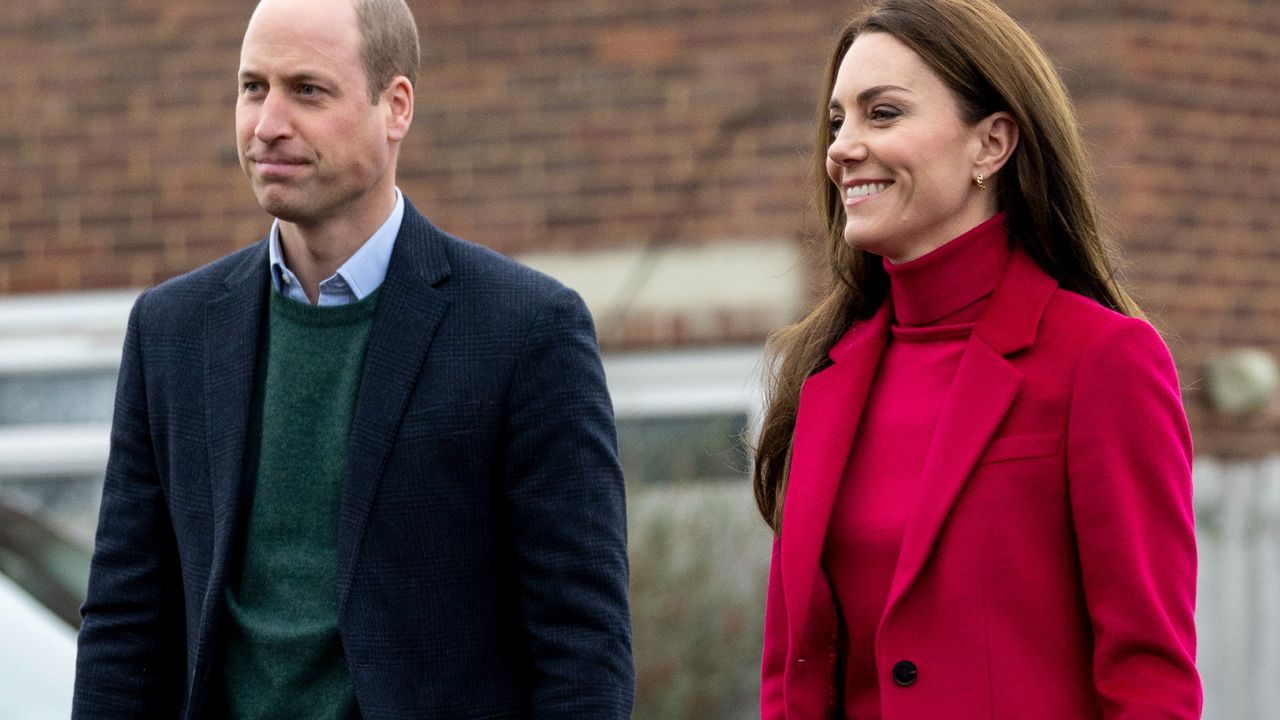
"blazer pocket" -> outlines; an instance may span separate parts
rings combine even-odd
[[[1015,435],[997,438],[990,443],[978,462],[979,466],[1001,462],[1050,456],[1058,453],[1061,442],[1061,433],[1045,433],[1041,434]]]
[[[472,435],[481,431],[492,414],[491,409],[492,403],[487,404],[477,401],[462,401],[460,402],[435,404],[419,408],[410,408],[403,419],[398,433],[400,441],[409,441],[426,438],[440,438]]]

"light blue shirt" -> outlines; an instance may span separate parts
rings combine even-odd
[[[399,189],[395,187],[396,203],[389,217],[373,234],[334,274],[320,283],[317,306],[338,306],[362,300],[379,287],[385,279],[396,237],[399,232],[404,213],[404,199]],[[269,259],[274,289],[291,300],[307,304],[311,304],[302,286],[295,274],[285,265],[280,238],[280,222],[277,218],[273,223],[269,238]]]

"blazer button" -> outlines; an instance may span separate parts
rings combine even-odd
[[[905,687],[912,685],[916,680],[918,676],[918,668],[914,663],[904,660],[895,664],[892,671],[894,681],[899,685]]]

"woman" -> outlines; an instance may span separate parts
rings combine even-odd
[[[1191,501],[1190,440],[1170,353],[1115,280],[1106,257],[1075,119],[1062,84],[1042,51],[1012,19],[987,0],[885,0],[853,20],[843,33],[828,68],[819,133],[819,202],[830,243],[832,290],[807,317],[775,338],[776,368],[756,457],[755,493],[762,514],[776,532],[767,605],[761,703],[763,718],[1055,719],[1198,718],[1202,695],[1194,661],[1195,544]]]

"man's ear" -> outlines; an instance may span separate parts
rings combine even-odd
[[[414,103],[413,87],[407,77],[402,75],[394,78],[389,85],[383,92],[383,97],[388,106],[388,119],[387,124],[388,140],[392,142],[398,142],[406,136],[413,119]]]
[[[979,146],[975,161],[973,172],[991,179],[1006,164],[1016,148],[1019,140],[1019,129],[1011,114],[1001,111],[992,114],[979,121],[974,129]]]

